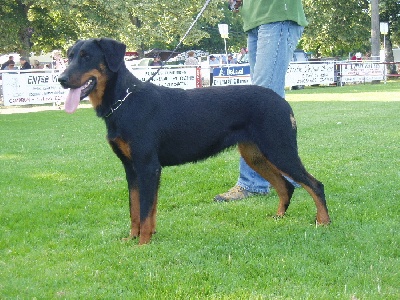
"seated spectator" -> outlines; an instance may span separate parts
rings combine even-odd
[[[12,59],[11,61],[8,61],[8,63],[6,67],[5,66],[4,70],[13,70],[17,69],[15,67],[15,63]]]
[[[7,60],[4,64],[3,63],[1,69],[4,70],[5,70],[8,65],[9,65],[12,61],[14,65],[15,64],[14,62],[14,58],[13,56],[9,56],[8,62]]]

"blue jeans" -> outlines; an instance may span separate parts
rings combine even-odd
[[[256,27],[248,32],[248,46],[249,60],[252,84],[261,86],[272,89],[283,98],[285,97],[285,76],[294,51],[302,34],[304,28],[291,21],[284,21],[266,24]],[[240,172],[239,178],[237,184],[250,192],[259,193],[268,193],[270,188],[270,183],[263,178],[246,164],[243,158],[240,158],[240,162],[239,166]]]

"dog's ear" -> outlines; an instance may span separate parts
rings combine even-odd
[[[124,59],[126,48],[124,44],[109,38],[101,38],[96,40],[104,53],[105,58],[108,68],[113,72],[117,72],[119,69],[124,63]]]

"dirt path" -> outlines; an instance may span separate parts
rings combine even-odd
[[[52,111],[59,110],[63,110],[64,106],[63,105],[59,106],[55,105],[41,105],[35,106],[31,105],[25,106],[1,106],[0,104],[0,115],[11,114],[20,113],[18,114],[27,113],[45,111],[54,110]],[[89,104],[80,104],[78,108],[89,108],[92,106]]]

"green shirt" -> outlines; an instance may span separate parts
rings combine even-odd
[[[308,25],[304,12],[301,0],[243,0],[243,5],[240,10],[244,23],[243,28],[245,32],[261,25],[270,23],[290,20],[295,22],[301,26],[305,26]]]

